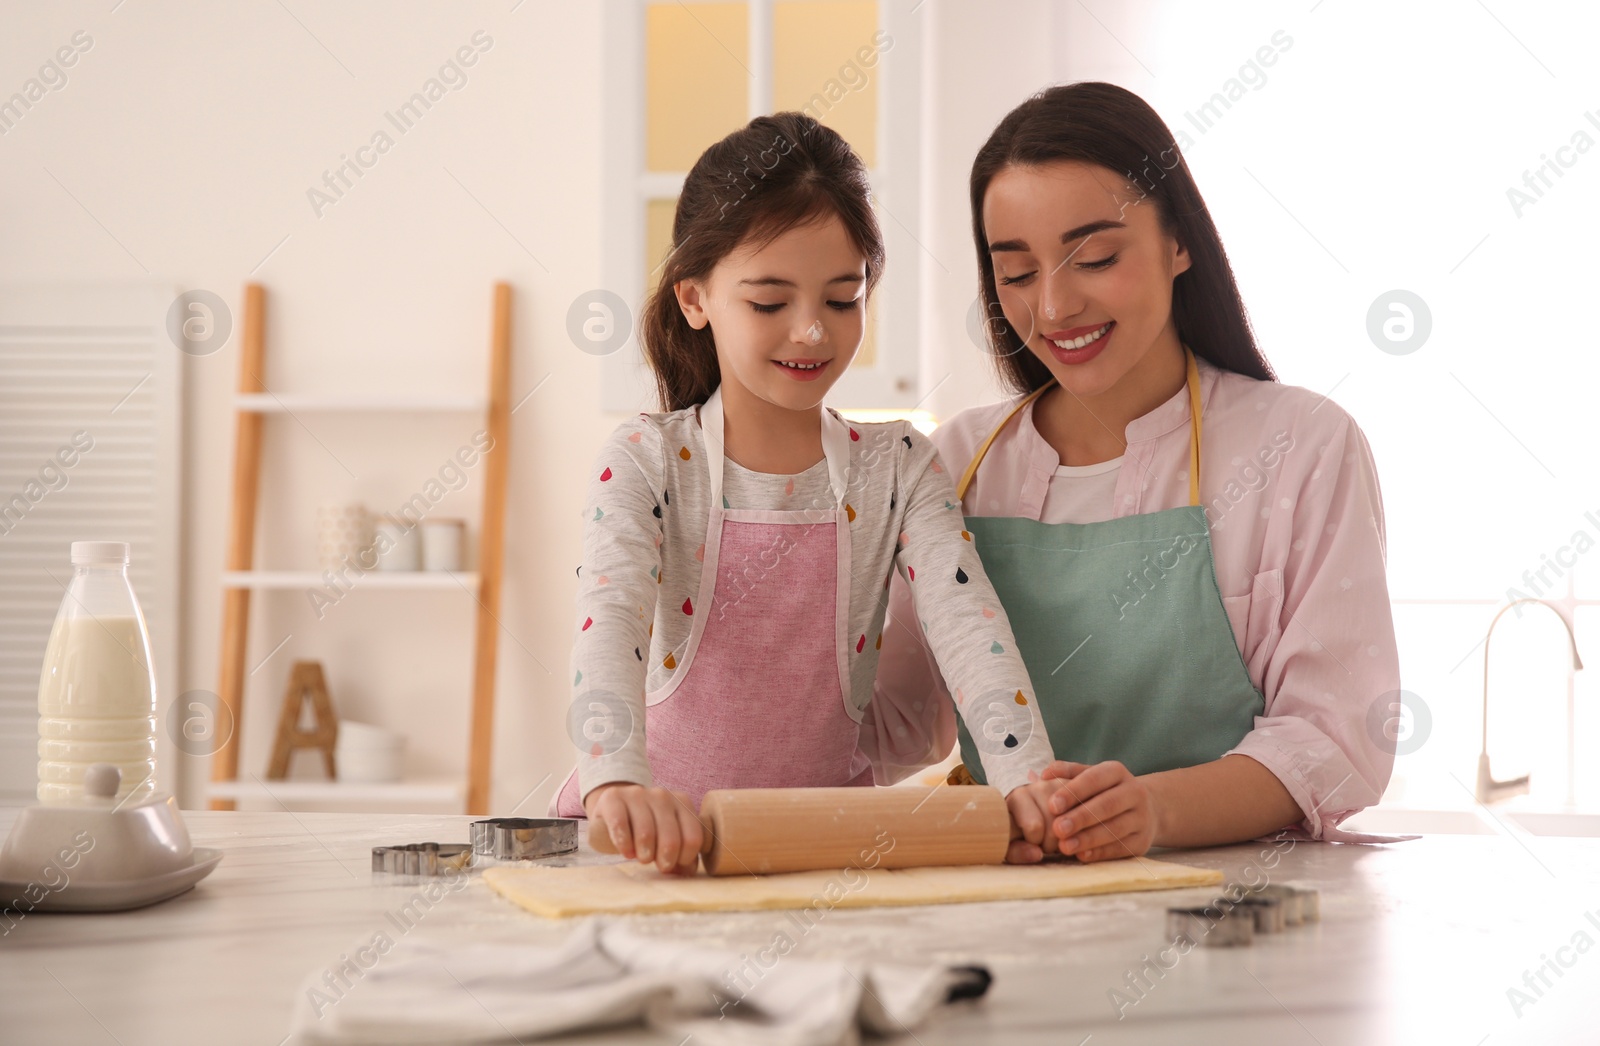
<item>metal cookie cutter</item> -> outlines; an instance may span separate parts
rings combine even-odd
[[[1283,931],[1287,925],[1288,913],[1284,904],[1276,898],[1254,897],[1247,897],[1237,902],[1237,908],[1253,917],[1255,933],[1259,935]],[[1224,903],[1224,899],[1219,899],[1213,904],[1220,905]]]
[[[504,817],[471,822],[472,851],[477,855],[499,859],[532,860],[573,852],[578,849],[578,821],[572,818],[542,818]]]
[[[1185,908],[1177,907],[1167,909],[1167,936],[1173,940],[1188,938],[1193,944],[1208,947],[1249,944],[1255,936],[1282,932],[1285,928],[1318,921],[1320,917],[1320,902],[1317,890],[1287,885],[1265,885],[1238,899],[1219,897],[1206,907]]]
[[[1283,884],[1264,885],[1256,890],[1255,896],[1265,899],[1278,901],[1284,909],[1286,925],[1293,926],[1320,921],[1320,895],[1315,889]]]
[[[464,871],[472,865],[473,851],[467,844],[423,842],[393,846],[379,846],[372,849],[372,871],[392,874],[430,876],[441,876]]]
[[[1253,916],[1245,911],[1227,912],[1213,906],[1184,908],[1176,907],[1167,909],[1167,935],[1169,940],[1177,941],[1186,939],[1203,947],[1223,947],[1249,944],[1253,941],[1255,924]]]

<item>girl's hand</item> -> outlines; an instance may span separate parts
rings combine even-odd
[[[591,846],[599,840],[609,840],[616,852],[631,860],[636,859],[642,864],[654,864],[664,874],[692,874],[696,873],[703,836],[702,825],[688,797],[683,793],[619,781],[595,787],[584,799],[585,811],[591,822]]]
[[[1066,784],[1058,780],[1049,781],[1041,780],[1014,788],[1005,798],[1011,821],[1011,839],[1006,856],[1006,863],[1038,863],[1047,854],[1059,853],[1059,840],[1047,826],[1054,815],[1049,804],[1051,797]]]
[[[1041,774],[1042,781],[1061,781],[1061,789],[1047,800],[1053,819],[1051,827],[1061,853],[1073,855],[1084,863],[1142,855],[1150,848],[1155,837],[1159,811],[1148,785],[1119,762],[1107,761],[1091,765],[1056,760]]]

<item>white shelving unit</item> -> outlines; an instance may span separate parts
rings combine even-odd
[[[465,797],[465,783],[462,779],[444,778],[421,778],[394,783],[373,783],[303,780],[242,780],[212,782],[209,788],[210,798],[230,801],[260,799],[281,802],[328,802],[405,807],[421,805],[459,805]]]
[[[362,575],[359,585],[364,589],[461,589],[475,593],[480,580],[477,572],[425,571],[396,571],[388,572],[373,570]],[[228,571],[223,574],[223,587],[231,589],[279,589],[320,588],[326,583],[322,574],[312,571],[252,571]]]
[[[480,397],[408,397],[404,396],[346,397],[293,393],[239,393],[233,398],[236,410],[260,413],[343,412],[412,413],[420,412],[447,413],[482,413],[487,407],[487,401]]]
[[[391,806],[455,804],[471,814],[487,813],[491,776],[493,706],[504,538],[510,405],[510,286],[499,282],[494,290],[487,397],[430,395],[269,393],[264,384],[264,288],[257,284],[246,285],[239,389],[233,400],[237,416],[232,502],[227,537],[227,561],[223,576],[222,650],[217,694],[236,724],[242,723],[250,601],[252,592],[323,588],[327,579],[317,570],[254,570],[255,535],[264,417],[271,414],[326,413],[485,413],[491,449],[484,452],[485,482],[477,571],[364,571],[355,587],[364,590],[457,590],[472,596],[477,611],[470,697],[469,747],[465,779],[425,779],[380,783],[315,780],[265,780],[250,773],[240,780],[237,730],[214,754],[207,796],[213,809],[230,809],[238,799],[264,799],[283,804],[299,801]]]

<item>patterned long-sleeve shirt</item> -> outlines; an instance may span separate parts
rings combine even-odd
[[[653,784],[645,743],[645,696],[667,686],[683,664],[694,615],[711,611],[691,604],[699,594],[711,497],[704,438],[693,408],[667,413],[640,414],[619,426],[594,460],[588,491],[572,655],[574,723],[598,704],[608,723],[624,725],[604,744],[574,727],[581,795],[612,781]],[[898,626],[918,629],[960,704],[959,711],[976,737],[986,738],[984,766],[989,782],[1007,794],[1054,758],[1009,623],[966,532],[951,480],[932,443],[907,422],[852,423],[846,501],[850,539],[846,712],[858,723],[872,695],[891,576],[897,572],[909,587],[917,615]],[[755,473],[728,459],[723,477],[725,508],[795,510],[835,507],[825,458],[796,476]]]

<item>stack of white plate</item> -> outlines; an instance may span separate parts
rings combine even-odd
[[[335,756],[338,779],[347,782],[376,783],[394,782],[401,780],[404,745],[404,737],[392,731],[373,725],[341,719],[338,725]]]

